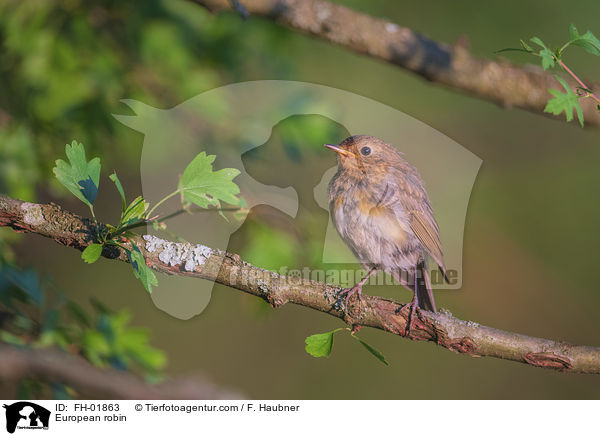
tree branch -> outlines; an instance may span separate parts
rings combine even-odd
[[[450,88],[494,102],[505,108],[517,107],[550,117],[555,117],[544,112],[545,105],[551,96],[548,92],[548,88],[563,89],[551,73],[544,72],[540,67],[531,65],[519,66],[504,60],[495,61],[474,57],[460,44],[453,46],[429,39],[408,28],[352,10],[346,7],[321,0],[253,0],[243,2],[249,14],[268,18],[288,28],[315,36],[362,54],[394,64],[433,82],[443,84]],[[586,125],[600,126],[600,115],[592,99],[582,99],[580,103],[584,114]],[[191,0],[213,12],[231,9],[231,3],[226,0]],[[594,92],[600,91],[600,84],[591,84],[589,88]],[[568,76],[567,81],[573,88],[577,88],[577,82]]]
[[[304,306],[336,317],[355,327],[363,326],[377,328],[400,336],[404,335],[409,309],[407,305],[376,296],[364,296],[362,301],[351,305],[346,314],[338,299],[340,288],[329,284],[289,277],[254,266],[242,260],[240,256],[204,246],[170,242],[150,235],[137,236],[132,240],[141,250],[149,266],[155,270],[167,274],[200,278],[210,280],[262,298],[275,307],[288,303]],[[457,319],[446,312],[432,313],[422,310],[422,316],[417,318],[409,336],[411,340],[431,341],[454,352],[477,356],[487,356],[520,362],[535,366],[580,373],[600,373],[600,348],[575,345],[500,330]],[[91,241],[95,224],[90,220],[64,210],[56,204],[37,204],[24,202],[0,195],[0,226],[8,226],[19,232],[35,233],[52,239],[61,244],[83,250]],[[103,257],[128,261],[125,251],[117,247],[104,247]]]
[[[44,381],[62,383],[73,388],[84,396],[92,398],[127,399],[239,399],[243,398],[240,394],[223,389],[207,381],[194,377],[176,379],[156,384],[148,384],[133,374],[113,369],[102,369],[94,366],[81,357],[50,348],[42,349],[34,349],[18,348],[8,345],[0,345],[0,380],[5,381],[19,380],[26,377],[30,377]]]

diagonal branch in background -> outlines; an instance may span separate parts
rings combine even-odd
[[[17,381],[27,377],[54,383],[62,383],[74,389],[86,398],[127,399],[194,399],[198,400],[217,399],[243,399],[241,395],[233,391],[225,390],[205,380],[194,377],[178,378],[156,384],[149,384],[131,373],[114,369],[103,369],[96,367],[81,357],[54,349],[36,349],[18,348],[7,345],[0,345],[0,381]]]
[[[354,327],[374,327],[403,337],[410,307],[388,299],[372,296],[364,296],[362,301],[351,307],[347,316],[338,305],[338,294],[341,288],[324,283],[288,277],[254,266],[244,261],[237,255],[200,245],[169,242],[150,235],[136,237],[132,240],[141,250],[149,266],[155,270],[167,274],[200,278],[210,280],[262,298],[275,307],[288,303],[300,305],[329,314],[343,320]],[[520,362],[535,366],[580,373],[600,373],[600,348],[596,347],[574,345],[500,330],[457,319],[449,314],[422,311],[422,317],[416,319],[409,336],[412,340],[431,341],[454,352],[475,356],[487,356]],[[17,231],[38,234],[52,239],[61,244],[82,250],[91,242],[95,224],[90,220],[64,210],[56,204],[38,204],[25,202],[0,195],[0,226],[10,227]],[[103,250],[104,257],[127,261],[127,254],[119,247],[108,247]],[[182,253],[187,253],[187,262]]]
[[[495,61],[475,57],[459,44],[453,46],[426,38],[410,29],[388,21],[357,12],[346,7],[321,0],[253,0],[242,2],[250,15],[265,17],[291,29],[312,35],[362,54],[394,64],[433,82],[443,84],[450,88],[494,102],[503,107],[517,107],[548,116],[543,110],[551,96],[547,89],[563,89],[551,73],[546,73],[539,67],[531,65],[520,66],[506,61]],[[580,102],[587,125],[600,126],[600,114],[593,99],[583,98]],[[211,11],[231,10],[231,3],[227,0],[191,0]],[[600,91],[600,84],[590,83],[589,87],[594,92]],[[572,88],[579,86],[576,81],[568,76],[567,81]]]

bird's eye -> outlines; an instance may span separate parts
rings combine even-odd
[[[370,147],[366,146],[362,148],[361,149],[360,151],[363,156],[368,156],[371,152],[371,151]]]

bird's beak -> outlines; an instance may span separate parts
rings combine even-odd
[[[349,157],[355,157],[357,156],[353,153],[349,151],[343,149],[336,145],[330,144],[324,144],[324,146],[332,150],[341,155]]]

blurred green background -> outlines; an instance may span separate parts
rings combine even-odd
[[[265,19],[252,17],[246,22],[232,12],[214,16],[190,2],[178,0],[124,2],[64,0],[0,1],[0,191],[25,200],[52,201],[85,215],[85,207],[70,198],[51,176],[55,158],[62,157],[65,143],[77,138],[93,156],[102,156],[105,188],[108,173],[116,168],[130,197],[141,192],[139,165],[143,136],[116,121],[110,114],[130,112],[118,100],[130,97],[166,109],[209,89],[234,82],[265,79],[284,79],[319,83],[367,96],[411,115],[454,139],[484,160],[471,199],[465,230],[463,290],[436,293],[438,305],[465,319],[498,328],[580,344],[600,346],[596,310],[599,304],[596,250],[600,247],[598,188],[600,184],[600,132],[518,110],[510,110],[434,85],[392,66],[285,29]],[[209,307],[200,315],[187,321],[175,319],[156,308],[127,265],[102,259],[91,267],[81,262],[79,253],[33,235],[18,237],[9,229],[0,229],[2,255],[18,265],[35,267],[41,274],[50,274],[67,295],[87,308],[92,296],[113,308],[128,310],[133,322],[150,330],[152,345],[167,354],[166,374],[203,373],[216,382],[256,398],[314,399],[420,399],[600,398],[600,380],[597,376],[562,374],[501,360],[460,356],[426,343],[413,343],[379,331],[363,330],[360,334],[384,353],[391,366],[385,367],[345,335],[338,336],[330,359],[314,359],[304,352],[304,337],[343,325],[329,316],[291,305],[274,311],[257,299],[222,286],[215,287]],[[569,22],[598,34],[599,2],[582,0],[575,5],[562,1],[449,2],[369,1],[338,2],[387,19],[449,44],[465,36],[474,55],[492,58],[494,51],[535,35],[554,45],[566,41]],[[295,185],[300,197],[300,214],[295,221],[265,206],[254,212],[230,241],[229,249],[262,266],[272,268],[284,265],[318,267],[320,245],[311,238],[311,228],[328,219],[309,194]],[[335,156],[305,145],[317,141],[334,142],[341,129],[316,121],[313,127],[300,120],[300,130],[283,126],[271,140],[283,155],[297,164],[297,174],[263,167],[250,153],[243,158],[249,173],[271,173],[271,184],[283,177],[301,177],[303,166],[334,166]],[[571,68],[598,82],[599,62],[577,48],[566,54]],[[115,220],[119,212],[118,193],[101,187],[96,207],[100,219]],[[409,293],[394,288],[365,288],[365,292],[408,300]],[[515,62],[532,62],[536,59],[517,54],[510,57]]]

